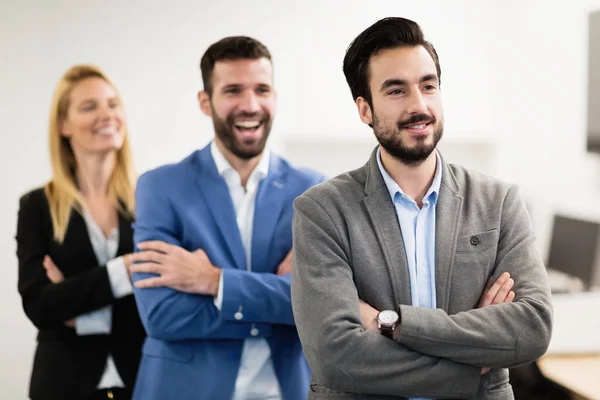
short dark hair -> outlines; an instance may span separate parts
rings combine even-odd
[[[372,108],[372,96],[369,85],[370,70],[369,66],[371,57],[378,54],[382,50],[400,47],[409,47],[422,46],[429,52],[436,66],[438,78],[441,83],[441,70],[437,53],[433,45],[424,39],[424,34],[417,23],[408,19],[396,17],[388,17],[378,21],[359,34],[349,46],[344,57],[343,70],[354,100],[360,97],[364,97]]]
[[[232,61],[242,59],[256,59],[265,58],[272,62],[271,55],[266,46],[259,41],[250,37],[244,36],[233,36],[224,38],[213,44],[209,47],[201,58],[200,67],[205,91],[210,96],[212,93],[212,75],[216,62],[226,60]]]

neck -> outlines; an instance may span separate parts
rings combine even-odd
[[[381,159],[383,165],[385,169],[402,190],[405,193],[416,202],[421,208],[423,199],[434,179],[437,165],[437,159],[435,150],[425,160],[416,166],[405,164],[388,153],[384,148],[380,147]]]
[[[76,174],[80,190],[84,198],[107,198],[110,179],[115,163],[115,153],[111,152],[100,154],[84,154],[80,152],[74,151],[77,165],[77,170]]]
[[[253,171],[257,166],[261,158],[264,153],[264,151],[255,157],[248,159],[244,159],[237,156],[227,149],[220,140],[216,137],[215,141],[218,148],[225,158],[236,172],[240,175],[241,185],[245,188],[248,180],[250,176]]]

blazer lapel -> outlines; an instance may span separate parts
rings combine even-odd
[[[462,198],[457,193],[457,187],[448,165],[445,161],[442,161],[443,168],[442,177],[442,182],[436,208],[435,243],[436,293],[437,303],[437,307],[446,310],[448,309],[453,266],[456,243],[456,239],[460,217]]]
[[[285,175],[284,166],[279,158],[275,154],[271,153],[268,176],[263,180],[258,191],[255,202],[255,208],[253,224],[251,262],[253,269],[262,270],[267,267],[267,261],[269,254],[270,245],[274,238],[274,232],[277,224],[283,211],[287,193],[286,188],[287,181]]]
[[[78,209],[73,209],[71,215],[66,237],[61,248],[67,249],[72,247],[78,249],[76,253],[80,260],[86,260],[82,265],[83,269],[89,269],[98,265],[99,262],[93,247],[84,217]]]
[[[246,269],[245,253],[238,226],[234,206],[228,188],[225,182],[218,173],[216,166],[210,153],[210,144],[197,153],[192,162],[192,167],[197,178],[199,192],[205,201],[212,217],[221,234],[224,241],[236,266],[241,269]]]
[[[366,173],[365,192],[367,196],[364,201],[365,206],[373,224],[379,242],[384,253],[387,268],[394,294],[396,304],[411,304],[410,280],[403,238],[392,200],[377,165],[377,147],[373,152],[369,161],[365,166]]]
[[[133,247],[133,231],[131,225],[134,219],[129,215],[123,215],[120,211],[118,216],[119,220],[119,243],[117,252],[117,256],[129,253]]]

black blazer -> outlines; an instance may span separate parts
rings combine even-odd
[[[37,189],[21,197],[16,238],[19,267],[18,288],[26,315],[39,330],[29,393],[33,400],[76,399],[87,397],[94,391],[103,374],[109,352],[113,355],[118,372],[128,389],[133,389],[141,354],[141,347],[145,338],[145,332],[140,320],[133,295],[118,299],[113,296],[106,268],[100,268],[90,240],[84,219],[78,212],[73,210],[63,244],[58,244],[53,238],[53,229],[48,202],[43,189]],[[65,327],[64,322],[85,313],[102,308],[112,304],[112,331],[110,335],[94,335],[78,336],[73,328]],[[119,215],[119,228],[120,240],[117,254],[121,255],[133,252],[131,216]],[[62,283],[54,284],[49,281],[42,264],[45,255],[49,255],[66,278]]]

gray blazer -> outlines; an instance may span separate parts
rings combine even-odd
[[[341,175],[310,189],[294,201],[292,303],[299,334],[305,354],[313,373],[308,399],[400,399],[410,397],[506,400],[514,399],[506,368],[530,362],[544,354],[549,344],[552,327],[552,313],[549,286],[543,263],[536,249],[534,235],[525,205],[516,187],[444,162],[442,182],[436,208],[436,284],[437,310],[411,306],[409,277],[402,235],[391,198],[378,168],[375,150],[365,167]],[[379,310],[400,310],[401,322],[399,339],[394,341],[362,328],[359,310],[359,298]],[[475,309],[489,277],[497,278],[505,270],[514,278],[516,298],[513,302]],[[490,373],[480,376],[481,367],[493,367]]]

